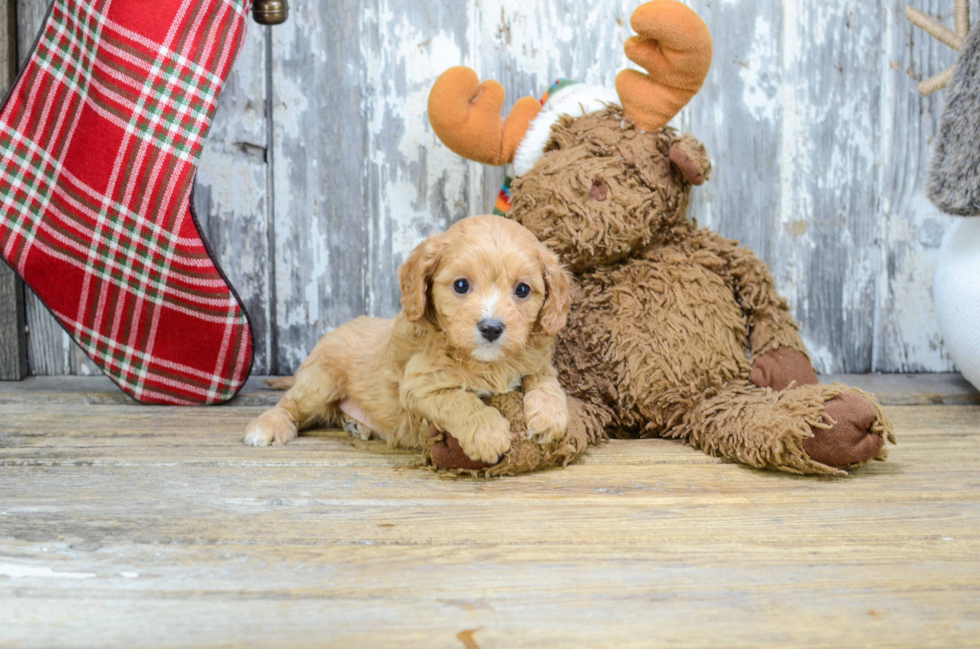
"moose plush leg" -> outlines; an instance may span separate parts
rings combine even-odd
[[[843,385],[810,385],[788,390],[777,391],[741,384],[731,386],[693,404],[685,414],[683,422],[668,435],[681,438],[708,454],[725,457],[754,467],[800,474],[844,474],[845,470],[859,467],[873,459],[883,460],[886,456],[885,441],[895,442],[889,425],[873,396]]]

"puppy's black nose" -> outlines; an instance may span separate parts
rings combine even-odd
[[[482,335],[487,341],[492,342],[498,339],[504,331],[504,324],[498,320],[483,320],[478,323],[478,328]]]

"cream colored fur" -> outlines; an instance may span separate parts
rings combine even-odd
[[[482,403],[481,397],[523,389],[529,436],[547,444],[564,435],[568,425],[567,401],[551,361],[555,335],[564,326],[569,308],[568,279],[554,255],[523,226],[498,216],[478,216],[463,220],[417,247],[400,270],[403,310],[395,319],[357,318],[323,337],[296,373],[293,384],[277,405],[249,424],[244,441],[250,445],[286,444],[302,429],[316,424],[339,425],[342,410],[370,428],[394,447],[421,448],[430,423],[454,436],[470,459],[494,463],[511,445],[510,424],[498,411]],[[492,343],[482,337],[477,325],[487,317],[503,322],[505,331]],[[458,279],[467,279],[470,289],[461,296],[452,287]],[[517,297],[514,289],[523,282],[531,288],[528,298]]]

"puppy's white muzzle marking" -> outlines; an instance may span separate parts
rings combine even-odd
[[[499,290],[495,288],[488,296],[484,298],[481,314],[481,320],[499,320],[496,313],[496,309],[501,297]]]
[[[472,354],[473,358],[483,362],[493,362],[499,360],[503,354],[502,347],[507,334],[505,329],[494,341],[488,341],[480,330],[478,324],[474,331],[475,344]],[[495,288],[483,299],[481,314],[481,322],[490,321],[503,321],[497,314],[497,308],[502,297],[499,289]]]

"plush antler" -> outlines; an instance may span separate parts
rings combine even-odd
[[[450,149],[461,156],[491,165],[503,165],[510,162],[530,123],[541,110],[541,104],[532,97],[524,97],[517,102],[505,120],[500,116],[505,97],[504,89],[497,81],[489,80],[480,83],[475,72],[467,67],[453,67],[439,76],[430,93],[428,103],[428,114],[431,125],[442,142]]]
[[[631,26],[639,35],[627,39],[624,49],[627,57],[645,69],[649,75],[633,70],[624,70],[616,77],[616,88],[626,116],[641,129],[649,131],[661,128],[699,91],[710,67],[712,56],[712,38],[703,20],[693,10],[674,0],[654,0],[638,7],[631,16]]]
[[[921,11],[910,6],[906,8],[905,16],[913,24],[921,28],[941,42],[958,52],[962,47],[964,39],[969,32],[969,0],[956,0],[955,11],[955,20],[956,32],[949,29]],[[923,96],[927,96],[945,87],[952,78],[955,66],[952,66],[918,84],[918,90]]]
[[[960,36],[964,38],[968,35],[970,26],[969,19],[969,0],[956,0],[955,17],[956,33]]]

